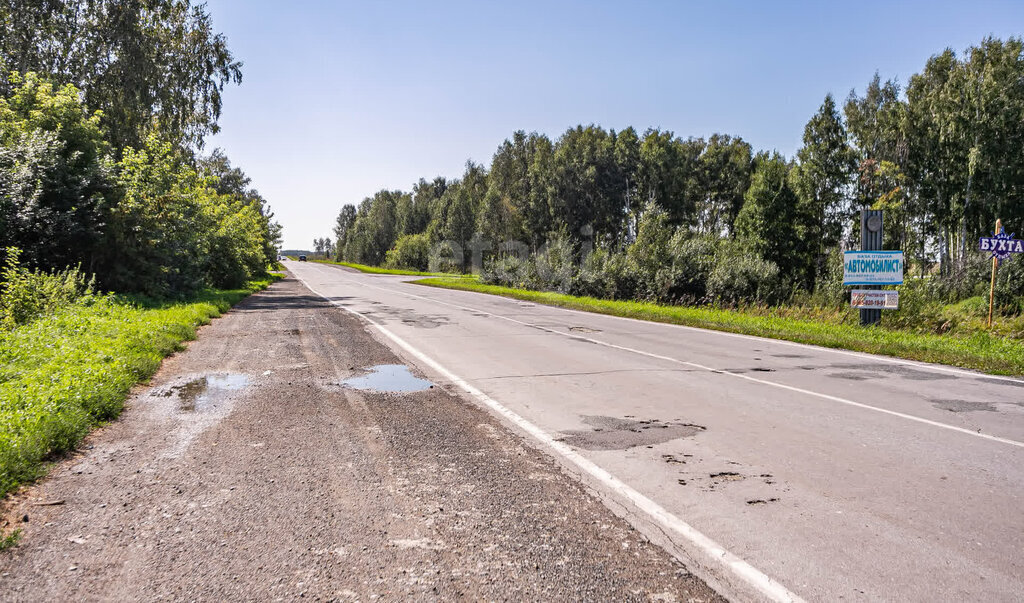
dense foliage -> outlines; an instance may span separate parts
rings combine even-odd
[[[1024,50],[1020,38],[988,39],[960,54],[948,50],[929,59],[922,73],[910,77],[905,92],[896,81],[882,82],[877,74],[862,93],[852,92],[842,106],[829,94],[804,128],[803,144],[794,158],[754,150],[739,137],[717,134],[707,138],[682,138],[661,129],[613,131],[592,125],[572,127],[554,141],[539,133],[515,132],[494,154],[489,170],[470,161],[460,179],[421,179],[410,192],[386,190],[340,210],[334,230],[337,260],[422,270],[482,269],[485,282],[622,299],[733,303],[772,303],[810,296],[827,304],[842,304],[842,286],[837,284],[838,251],[859,246],[858,212],[865,207],[885,209],[886,248],[905,251],[913,275],[927,277],[928,283],[915,285],[950,303],[975,295],[984,278],[976,268],[981,258],[973,242],[992,231],[997,217],[1016,231],[1024,231]],[[1004,310],[1019,311],[1020,302],[1011,292],[999,296]],[[1013,290],[1006,277],[1000,276],[1001,291]]]
[[[0,21],[8,35],[0,36],[0,248],[20,248],[22,262],[29,268],[49,271],[78,266],[83,272],[96,275],[98,288],[166,297],[183,296],[207,287],[238,287],[262,273],[275,258],[281,232],[265,201],[219,149],[204,158],[197,154],[206,135],[216,131],[223,86],[240,80],[240,66],[228,52],[224,38],[213,31],[205,5],[193,6],[191,0],[38,0],[0,2]]]
[[[0,65],[16,73],[46,73],[53,81],[74,86],[82,92],[88,112],[103,111],[100,120],[115,149],[140,146],[153,125],[173,143],[186,147],[200,146],[206,134],[216,132],[222,103],[221,92],[226,84],[241,82],[241,66],[232,55],[223,36],[215,32],[204,4],[195,5],[189,0],[0,0]],[[8,96],[17,85],[0,80],[0,95]]]

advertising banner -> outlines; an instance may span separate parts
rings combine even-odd
[[[899,297],[898,291],[892,290],[860,290],[856,289],[851,292],[851,307],[861,309],[898,309]]]
[[[902,251],[849,251],[844,253],[844,285],[897,285],[903,283],[904,265],[904,256]]]

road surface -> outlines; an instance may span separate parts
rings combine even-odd
[[[619,518],[543,453],[526,446],[487,412],[439,387],[401,394],[360,391],[341,384],[372,365],[401,363],[397,356],[371,337],[362,324],[288,278],[251,297],[204,329],[186,351],[168,358],[150,385],[136,391],[121,418],[90,436],[81,452],[57,465],[49,478],[8,501],[0,519],[24,530],[21,545],[0,554],[0,601],[207,601],[534,600],[719,601],[719,597],[669,554]]]
[[[370,323],[372,331],[427,377],[478,402],[575,473],[622,515],[697,568],[710,583],[736,598],[831,600],[1020,600],[1024,595],[1024,382],[945,367],[737,335],[576,312],[492,296],[417,286],[404,277],[362,274],[338,266],[290,262],[286,266],[313,291]]]

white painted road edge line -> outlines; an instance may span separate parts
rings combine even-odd
[[[556,440],[543,430],[488,396],[372,319],[333,300],[322,294],[300,278],[307,288],[330,303],[364,320],[404,350],[428,366],[533,437],[548,448],[612,490],[628,500],[664,529],[680,535],[710,558],[717,561],[736,577],[771,601],[797,603],[803,603],[803,599],[726,549],[656,503],[563,443]]]
[[[381,290],[392,294],[403,295],[459,309],[486,315],[572,339],[583,340],[599,345],[681,365],[774,387],[888,415],[968,435],[987,440],[1024,449],[1024,442],[987,434],[948,424],[835,396],[737,373],[730,372],[675,358],[606,342],[576,334],[564,333],[554,329],[518,320],[480,309],[446,302],[402,291],[398,291],[360,282],[360,285]]]
[[[552,305],[541,302],[530,302],[495,294],[485,294],[473,291],[443,287],[432,287],[438,290],[487,295],[496,299],[512,302],[529,303],[556,311],[572,313],[587,316],[606,318],[648,326],[667,327],[706,334],[747,340],[769,344],[801,348],[810,348],[827,353],[849,356],[875,361],[911,367],[938,372],[1019,384],[1023,380],[1019,378],[981,373],[966,369],[867,353],[767,337],[642,319],[588,311]],[[414,279],[418,280],[424,277],[403,277],[408,280],[396,281],[405,284],[415,284]],[[399,291],[380,288],[394,293],[405,294]],[[373,275],[378,277],[392,275]]]

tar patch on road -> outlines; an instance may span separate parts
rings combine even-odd
[[[993,403],[987,402],[979,402],[956,399],[934,399],[930,401],[936,408],[956,413],[979,411],[996,412],[997,410]]]
[[[624,419],[604,416],[585,416],[582,421],[594,429],[588,430],[576,430],[564,431],[560,441],[576,447],[588,450],[623,450],[639,446],[659,444],[680,438],[691,437],[707,429],[702,426],[693,424],[676,422],[663,422],[657,419],[647,420]]]

